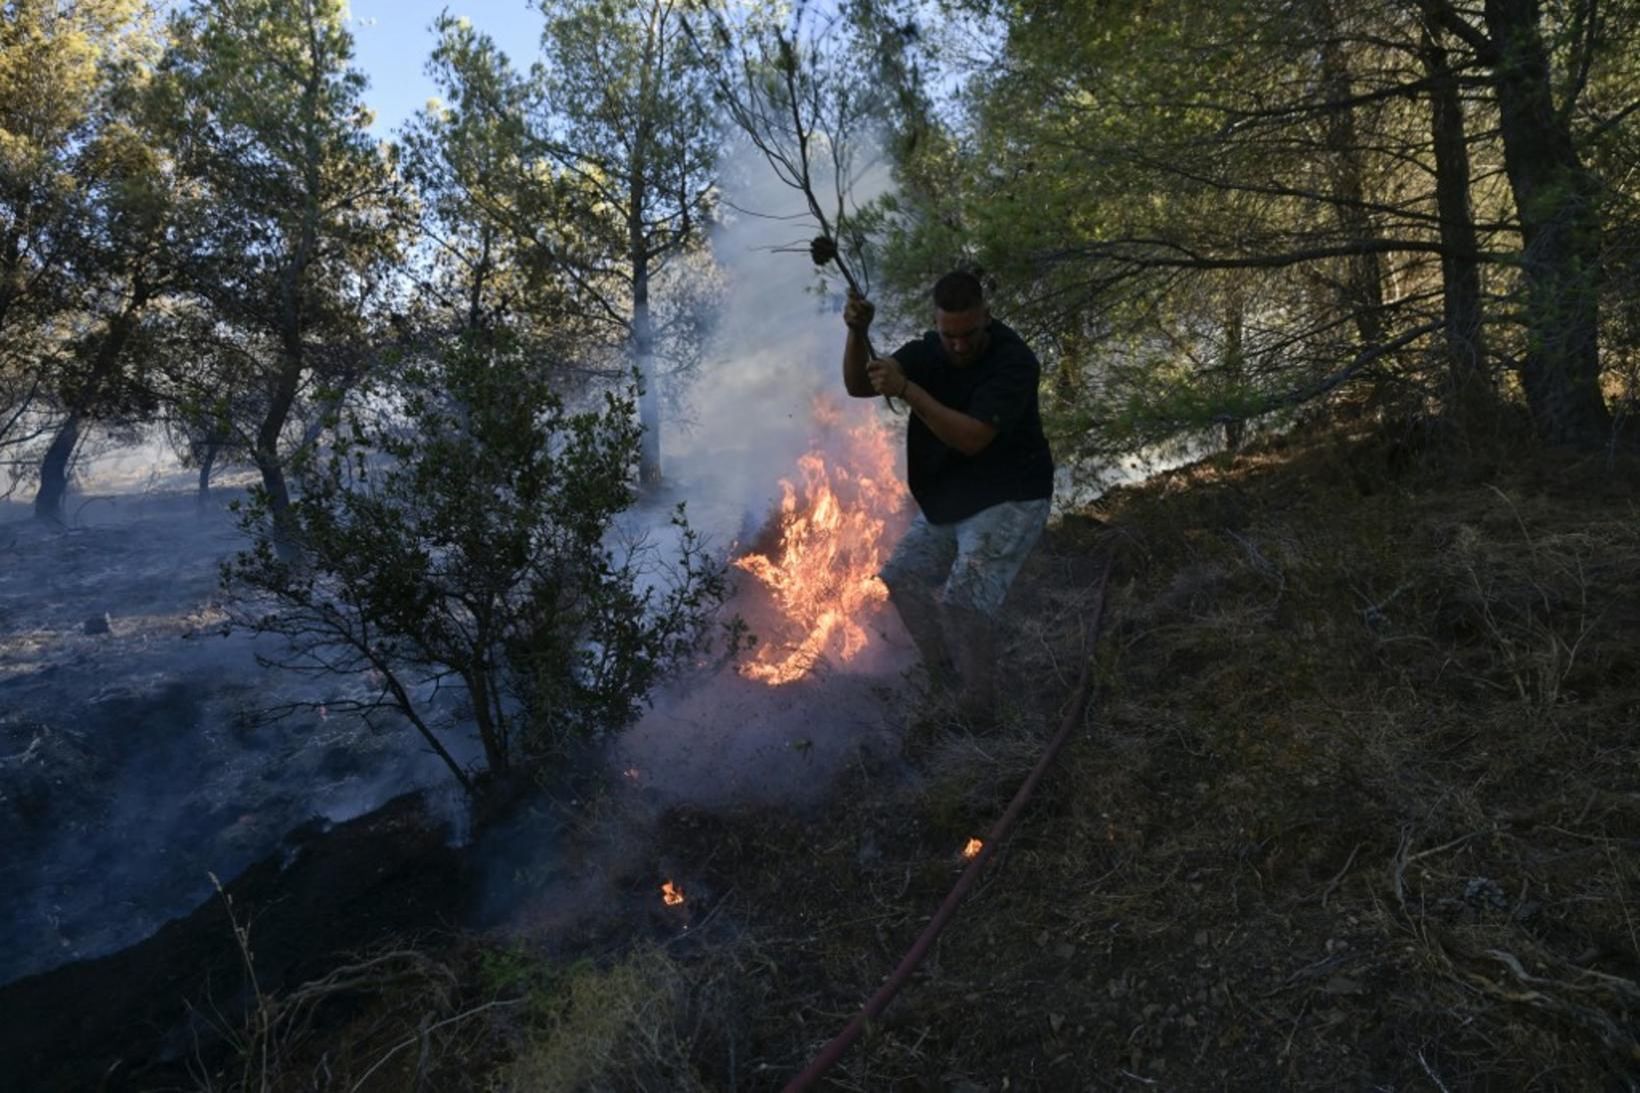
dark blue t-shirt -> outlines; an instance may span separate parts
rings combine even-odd
[[[1052,496],[1054,468],[1050,449],[1042,428],[1038,401],[1039,361],[1015,331],[994,319],[987,328],[991,340],[984,354],[967,368],[953,365],[933,330],[893,352],[909,380],[926,389],[938,402],[998,428],[994,440],[982,451],[969,457],[940,441],[916,414],[911,415],[907,436],[909,488],[930,524],[955,523],[997,503],[1044,499]]]

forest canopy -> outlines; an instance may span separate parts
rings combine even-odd
[[[806,155],[885,156],[896,183],[886,198],[854,205],[845,170],[817,182],[825,224],[877,292],[919,316],[928,282],[953,265],[975,269],[1048,362],[1062,454],[1100,459],[1216,424],[1233,444],[1250,419],[1323,402],[1489,430],[1520,409],[1543,442],[1594,449],[1620,443],[1636,375],[1636,4],[1582,0],[1410,0],[1098,4],[857,2],[835,11],[555,0],[543,6],[540,45],[513,58],[463,19],[439,17],[426,63],[440,98],[383,142],[370,133],[370,94],[342,3],[242,0],[161,11],[138,0],[19,0],[0,16],[0,446],[13,489],[34,487],[39,514],[57,519],[76,453],[91,431],[165,429],[183,460],[208,470],[221,457],[255,466],[278,512],[288,501],[283,469],[386,356],[495,326],[559,365],[565,390],[617,386],[639,369],[643,481],[660,480],[663,391],[697,370],[711,310],[710,228],[720,215],[722,152],[745,137],[806,142]]]
[[[60,522],[77,457],[91,437],[164,436],[205,487],[226,462],[255,469],[254,524],[280,565],[298,563],[319,510],[299,511],[305,488],[332,500],[349,480],[323,462],[376,435],[371,454],[413,469],[426,455],[368,414],[400,404],[464,413],[458,392],[429,390],[440,378],[514,367],[533,404],[564,428],[583,407],[622,451],[607,450],[599,519],[664,477],[665,410],[704,369],[714,301],[712,228],[724,218],[724,152],[750,144],[809,203],[824,279],[842,272],[909,320],[925,319],[927,285],[951,267],[979,272],[998,311],[1040,351],[1053,444],[1064,466],[1090,474],[1171,440],[1235,448],[1252,427],[1281,427],[1298,415],[1364,415],[1466,442],[1529,436],[1517,459],[1549,446],[1603,453],[1628,444],[1640,373],[1640,68],[1634,0],[1383,0],[1042,2],[863,0],[833,8],[716,6],[704,0],[543,0],[537,48],[513,57],[462,18],[439,17],[425,64],[440,97],[383,141],[371,133],[371,94],[341,0],[227,0],[168,8],[132,0],[16,0],[0,8],[0,451],[10,491],[33,489],[36,515]],[[886,163],[895,183],[884,197],[856,203],[850,182],[866,161]]]

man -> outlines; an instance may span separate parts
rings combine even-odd
[[[869,359],[867,333],[875,311],[870,301],[852,295],[843,311],[848,333],[842,364],[847,393],[863,398],[881,394],[902,400],[911,410],[906,442],[909,485],[920,511],[880,575],[934,682],[948,681],[954,667],[961,684],[960,709],[970,720],[983,721],[994,715],[995,621],[1009,587],[1046,523],[1055,474],[1050,449],[1042,429],[1038,401],[1039,362],[1015,331],[991,318],[979,279],[961,271],[944,275],[933,288],[934,329],[885,358]]]

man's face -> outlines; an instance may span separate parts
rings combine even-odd
[[[987,326],[989,321],[988,305],[982,303],[977,307],[963,311],[948,311],[935,307],[935,328],[946,354],[955,366],[964,367],[972,364],[982,355],[988,344]]]

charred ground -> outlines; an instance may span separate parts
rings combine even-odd
[[[1634,464],[1527,451],[1492,455],[1412,443],[1400,431],[1306,433],[1164,475],[1057,524],[1021,579],[1006,667],[1012,705],[1004,729],[974,736],[904,693],[905,757],[867,760],[816,810],[672,811],[617,860],[587,851],[602,897],[518,916],[536,927],[421,952],[445,972],[356,982],[301,996],[302,1023],[279,1021],[294,1003],[271,996],[253,1014],[243,1054],[221,1057],[213,1085],[358,1089],[770,1089],[790,1079],[884,979],[956,879],[963,841],[988,829],[1038,755],[1081,666],[1083,625],[1100,559],[1115,552],[1110,624],[1095,656],[1099,690],[1085,720],[983,881],[902,996],[832,1074],[837,1089],[1626,1088],[1640,1080],[1640,736],[1640,477]],[[605,844],[623,808],[616,789],[583,812],[585,845]],[[676,875],[691,897],[681,910],[658,905],[659,877]]]

